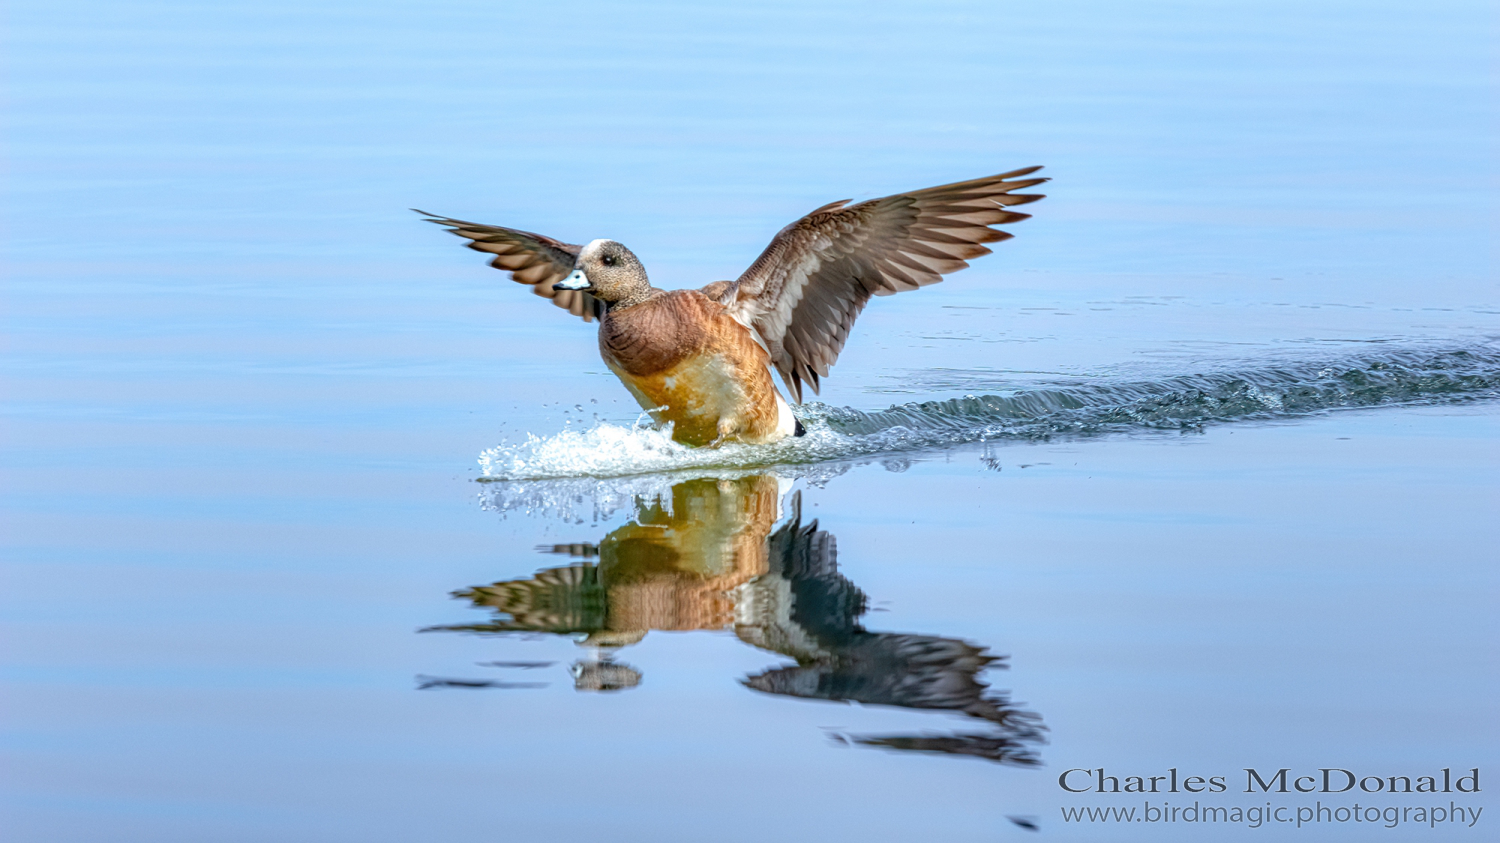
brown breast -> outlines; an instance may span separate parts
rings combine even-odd
[[[660,373],[675,366],[689,356],[699,353],[711,343],[710,328],[723,308],[692,289],[664,292],[640,304],[607,313],[601,323],[599,334],[600,351],[606,361],[632,375],[641,377]]]

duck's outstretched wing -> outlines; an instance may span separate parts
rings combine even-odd
[[[968,267],[967,261],[991,252],[984,245],[1014,236],[989,226],[1018,222],[1030,216],[1006,208],[1039,200],[1043,195],[1012,193],[1044,182],[1046,178],[1023,178],[1042,168],[1030,167],[992,176],[847,205],[849,199],[823,206],[783,229],[738,281],[731,312],[759,335],[795,401],[801,402],[803,381],[816,393],[844,345],[853,323],[871,296],[888,295],[941,281],[942,275]]]
[[[495,255],[490,265],[509,272],[514,281],[530,286],[533,292],[589,323],[604,313],[603,303],[584,291],[553,290],[553,286],[569,274],[582,247],[530,232],[448,218],[413,209],[428,221],[446,227],[454,234],[470,241],[468,248]]]

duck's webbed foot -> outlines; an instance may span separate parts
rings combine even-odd
[[[734,424],[721,420],[717,427],[719,435],[704,447],[712,449],[717,449],[731,439],[738,440],[739,436]]]

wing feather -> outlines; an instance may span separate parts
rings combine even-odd
[[[604,304],[586,292],[551,289],[572,271],[581,246],[562,242],[546,236],[519,230],[481,224],[440,216],[417,210],[427,221],[443,226],[455,235],[467,239],[469,248],[496,256],[489,262],[492,267],[510,272],[512,280],[529,286],[535,295],[552,300],[553,304],[588,322],[601,317],[604,311]]]
[[[985,244],[1011,239],[1012,234],[989,227],[1019,222],[1031,216],[1008,208],[1040,200],[1043,195],[1014,192],[1046,182],[1045,178],[1025,178],[1041,168],[1031,167],[996,175],[852,204],[845,200],[824,205],[783,229],[734,285],[731,312],[758,335],[795,401],[801,402],[803,382],[816,393],[845,344],[855,319],[871,298],[914,289],[941,281],[943,275],[966,268],[969,261],[992,252]]]

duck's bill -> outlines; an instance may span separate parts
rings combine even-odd
[[[591,284],[586,274],[580,269],[575,269],[572,273],[562,280],[553,285],[554,291],[571,290],[585,290],[590,288]]]

